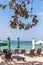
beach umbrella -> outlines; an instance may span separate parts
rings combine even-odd
[[[19,37],[16,39],[18,39],[18,43],[17,48],[19,49],[20,48],[20,44]]]
[[[39,41],[34,44],[43,44],[43,41],[39,40]]]
[[[40,40],[34,44],[40,44],[40,48],[41,48],[41,44],[43,44],[43,41]]]
[[[5,42],[0,41],[0,49],[1,51],[1,46],[7,46],[7,43]]]
[[[0,42],[0,46],[7,46],[7,43],[5,42]]]
[[[0,52],[1,50],[2,45],[3,46],[7,46],[7,42],[5,42],[0,40]]]

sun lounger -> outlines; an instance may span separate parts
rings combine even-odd
[[[13,56],[13,58],[19,60],[23,60],[23,62],[25,58],[21,56]]]
[[[19,54],[19,50],[17,49],[14,50],[15,55],[16,53]]]
[[[4,54],[7,53],[7,49],[3,49],[3,52]]]
[[[21,54],[23,54],[27,52],[25,51],[27,50],[23,49],[21,50]]]
[[[37,49],[36,53],[35,54],[36,56],[40,56],[41,54],[41,49]]]
[[[30,56],[40,56],[41,54],[41,49],[36,49],[38,50],[33,49],[31,50],[30,51]]]
[[[5,54],[5,59],[8,60],[13,60],[13,58],[11,58],[12,53],[8,52]]]
[[[34,56],[35,54],[35,49],[31,49],[33,50],[30,50],[30,56]]]
[[[27,56],[31,56],[31,57],[35,56],[35,49],[31,49],[29,53],[26,53],[23,55]]]

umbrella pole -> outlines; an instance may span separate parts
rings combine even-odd
[[[11,49],[11,44],[9,36],[7,39],[8,39],[8,50],[10,53]]]
[[[1,45],[0,47],[0,52],[1,50]]]
[[[40,50],[41,48],[41,42],[40,44]]]
[[[20,45],[19,37],[17,38],[18,40],[18,46],[17,47],[19,51]]]

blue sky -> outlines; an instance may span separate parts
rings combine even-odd
[[[20,40],[29,40],[27,41],[32,40],[32,36],[33,38],[34,36],[35,40],[39,40],[39,39],[43,40],[43,0],[34,0],[33,9],[33,13],[37,15],[38,17],[39,22],[38,23],[36,26],[29,30],[25,31],[26,30],[13,29],[10,28],[10,22],[9,21],[11,20],[11,16],[12,16],[14,12],[12,10],[11,11],[7,5],[7,8],[4,10],[3,11],[0,7],[0,40],[6,40],[8,36],[9,38],[10,36],[11,40],[17,40],[17,37],[20,37]],[[8,1],[10,0],[0,0],[0,3],[7,4],[8,4]],[[23,19],[22,17],[22,21],[26,21]],[[29,19],[25,20],[28,21],[28,20]]]

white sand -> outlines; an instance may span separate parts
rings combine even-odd
[[[25,60],[28,62],[34,61],[43,62],[43,56],[35,56],[33,57],[25,56],[22,54],[16,54],[19,56],[25,57]],[[14,59],[14,61],[18,62],[17,61],[17,60]],[[20,62],[21,62],[21,61],[20,60]]]
[[[43,57],[37,57],[39,56],[35,57],[25,57],[25,59],[27,62],[32,61],[34,61],[43,62]]]
[[[1,57],[0,55],[0,62],[4,61]]]
[[[36,61],[41,62],[43,62],[43,56],[35,56],[33,57],[25,56],[22,54],[16,54],[17,55],[25,57],[26,62]],[[18,61],[15,59],[13,59],[14,62],[21,63],[25,63],[25,61]],[[4,61],[1,57],[0,55],[0,62]],[[14,65],[14,63],[12,62],[10,63]],[[15,54],[13,55],[15,56]]]

